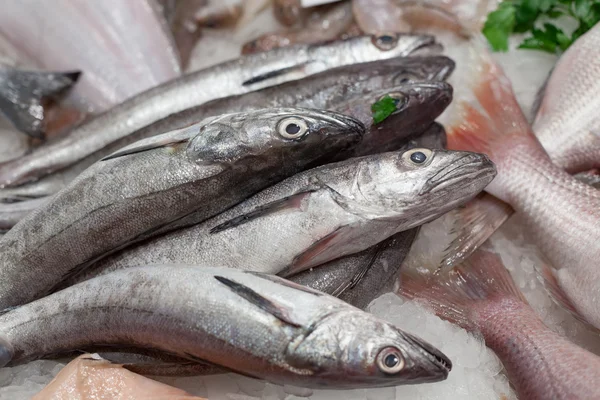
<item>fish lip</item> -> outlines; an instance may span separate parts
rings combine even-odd
[[[438,373],[440,373],[443,379],[446,379],[449,373],[452,369],[452,361],[443,353],[432,345],[417,337],[406,333],[403,334],[406,340],[412,344],[414,348],[418,349],[421,355],[436,367]]]
[[[455,181],[471,174],[482,175],[487,175],[491,173],[495,175],[496,171],[494,165],[487,156],[477,153],[470,154],[467,154],[457,160],[453,163],[445,167],[433,176],[427,180],[421,189],[418,194],[421,195],[436,191],[442,184]],[[460,162],[466,158],[474,159],[470,162]]]

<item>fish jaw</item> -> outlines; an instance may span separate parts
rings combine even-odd
[[[317,381],[334,382],[336,387],[347,389],[366,387],[385,387],[409,384],[436,382],[446,379],[453,365],[448,357],[432,345],[417,337],[407,333],[375,317],[371,318],[360,327],[355,324],[356,313],[352,311],[345,311],[326,315],[308,334],[289,346],[286,356],[286,361],[295,368],[308,368],[317,372],[310,378]],[[403,364],[400,370],[393,373],[382,371],[377,362],[377,358],[386,349],[397,349]],[[337,359],[325,359],[320,355],[328,353],[342,355]],[[335,339],[351,329],[355,334],[342,340]]]

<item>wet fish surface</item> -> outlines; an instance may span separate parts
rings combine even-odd
[[[0,63],[0,111],[14,126],[18,130],[41,140],[44,136],[45,102],[52,98],[57,99],[59,95],[72,87],[77,81],[80,75],[80,71],[62,72],[48,72],[17,69]]]
[[[496,254],[486,249],[475,252],[465,263],[442,275],[421,275],[414,271],[402,271],[400,294],[429,306],[439,316],[483,337],[487,346],[497,354],[503,364],[510,382],[520,399],[578,399],[599,398],[600,392],[597,382],[600,378],[600,357],[576,345],[547,327],[527,302]]]
[[[289,276],[343,256],[359,252],[377,244],[396,233],[413,228],[433,219],[469,200],[483,189],[495,175],[495,167],[481,154],[418,149],[377,154],[326,165],[295,175],[265,190],[235,207],[204,223],[170,233],[126,249],[97,263],[78,279],[86,279],[94,275],[132,266],[159,263],[185,263],[208,265],[213,263],[232,268],[249,268],[261,272]]]
[[[428,343],[338,299],[276,277],[221,268],[161,265],[123,270],[85,282],[18,308],[0,316],[0,364],[10,366],[30,360],[95,344],[136,346],[156,349],[191,360],[201,360],[228,368],[239,373],[275,382],[308,387],[346,388],[379,387],[440,381],[446,378],[452,365],[447,357]]]
[[[65,186],[90,165],[100,159],[132,142],[195,123],[209,116],[235,112],[239,112],[268,107],[290,106],[332,110],[356,116],[365,124],[372,124],[372,114],[369,105],[365,108],[365,96],[379,89],[395,87],[413,82],[445,80],[454,70],[454,62],[448,58],[441,56],[421,57],[398,58],[370,63],[366,63],[339,68],[299,80],[241,95],[216,100],[169,116],[133,133],[71,166],[27,185],[0,190],[0,202],[13,202],[22,199],[43,197],[54,193]],[[390,133],[380,132],[397,137],[411,132],[403,129],[411,122],[415,122],[415,129],[420,129],[418,125],[423,123],[424,112],[435,118],[435,114],[443,104],[448,89],[432,84],[421,92],[417,91],[402,93],[398,100],[398,112],[410,109],[418,104],[427,104],[427,108],[415,110],[414,119],[404,113],[401,121],[408,121],[393,132],[389,122],[379,125],[377,129],[382,130],[390,125]],[[439,106],[427,95],[432,89],[442,89]],[[423,93],[424,98],[415,97]]]
[[[192,73],[149,90],[126,101],[118,106],[71,131],[65,138],[43,147],[19,159],[0,164],[0,187],[14,186],[37,179],[68,166],[150,124],[167,116],[193,107],[214,99],[248,92],[298,79],[339,66],[439,51],[440,47],[431,35],[402,35],[368,36],[356,37],[348,40],[318,45],[301,45],[278,49],[270,52],[246,56]]]
[[[68,276],[107,253],[125,245],[142,235],[149,235],[158,228],[194,212],[198,222],[213,216],[266,187],[309,166],[317,164],[359,142],[365,128],[356,120],[337,113],[307,109],[280,108],[233,114],[210,118],[205,122],[138,142],[115,153],[86,171],[68,187],[52,197],[51,201],[26,217],[0,240],[0,307],[7,307],[29,301],[43,295]]]

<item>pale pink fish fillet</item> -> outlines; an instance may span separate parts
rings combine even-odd
[[[540,141],[555,163],[570,172],[579,172],[600,166],[600,92],[600,23],[573,44],[559,60],[545,86],[541,103],[533,125],[533,129]]]
[[[58,0],[48,1],[26,0],[11,0],[3,2],[0,14],[0,33],[19,51],[21,59],[28,60],[40,69],[55,70],[80,70],[84,72],[72,94],[83,101],[95,111],[103,111],[134,95],[180,75],[179,59],[169,33],[154,0],[123,1],[119,0],[86,1],[82,0]]]
[[[84,354],[74,360],[64,367],[59,373],[42,391],[32,398],[32,400],[185,400],[206,400],[200,397],[192,396],[184,391],[136,374],[125,369],[121,366],[102,359],[96,355]]]
[[[488,154],[497,167],[498,175],[486,189],[486,191],[511,205],[541,250],[548,258],[553,270],[544,271],[547,283],[556,300],[596,328],[600,328],[600,272],[597,266],[600,255],[600,191],[580,182],[554,164],[532,132],[514,96],[510,83],[500,68],[492,60],[484,46],[480,46],[472,52],[480,60],[474,88],[477,104],[462,103],[462,112],[459,123],[448,131],[448,148],[481,152]]]
[[[498,256],[488,251],[478,250],[464,263],[453,270],[439,275],[422,275],[415,271],[402,270],[399,294],[428,306],[439,316],[483,337],[487,346],[497,354],[504,366],[509,379],[519,398],[528,400],[545,399],[561,400],[600,399],[600,357],[570,342],[547,327],[536,314],[516,287],[509,273],[502,264]]]

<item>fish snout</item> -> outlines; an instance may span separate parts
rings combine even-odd
[[[412,335],[405,333],[403,334],[406,339],[418,353],[416,359],[427,362],[424,367],[431,375],[431,380],[445,380],[452,369],[452,362],[446,355],[432,345],[422,339]]]
[[[496,176],[496,170],[495,166],[488,156],[480,153],[464,153],[466,154],[445,166],[429,179],[426,182],[419,193],[421,195],[428,193],[435,192],[456,184],[461,184],[467,181],[471,182],[478,180],[487,181],[486,185]]]

